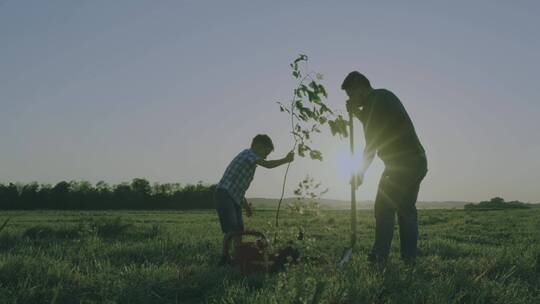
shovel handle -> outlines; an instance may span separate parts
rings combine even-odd
[[[355,248],[354,247],[356,243],[357,228],[356,205],[356,179],[355,174],[353,168],[351,176],[351,248]],[[351,157],[354,157],[354,129],[353,116],[352,112],[349,112],[349,123],[350,141],[350,145]]]

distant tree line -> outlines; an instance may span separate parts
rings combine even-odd
[[[531,204],[525,203],[518,201],[512,201],[506,202],[503,198],[495,197],[488,201],[482,201],[476,204],[467,204],[463,207],[468,210],[486,210],[507,209],[528,209],[534,206]]]
[[[136,178],[129,183],[122,183],[111,186],[102,180],[94,185],[87,181],[61,181],[55,185],[32,183],[24,184],[18,183],[0,184],[0,209],[7,210],[58,209],[69,210],[122,209],[209,209],[214,208],[213,197],[215,185],[204,185],[200,182],[194,186],[190,184],[183,186],[178,183],[157,183],[151,184],[146,179]]]

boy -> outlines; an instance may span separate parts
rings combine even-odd
[[[252,213],[251,205],[248,204],[244,196],[254,176],[255,170],[257,165],[267,168],[273,168],[294,161],[294,152],[289,152],[286,157],[275,160],[266,160],[267,155],[274,150],[273,142],[268,135],[260,134],[253,138],[250,149],[245,149],[236,156],[227,167],[223,176],[217,185],[214,198],[215,198],[216,207],[224,237],[230,232],[243,231],[244,229],[241,207],[243,205],[246,211],[246,215],[250,217]],[[219,264],[222,265],[227,263],[226,257],[223,256]],[[241,241],[237,238],[236,242]]]

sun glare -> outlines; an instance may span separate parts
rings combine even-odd
[[[351,155],[349,151],[339,151],[336,156],[336,167],[338,168],[339,176],[345,179],[350,178],[351,174],[360,170],[362,163],[362,155],[360,154]]]

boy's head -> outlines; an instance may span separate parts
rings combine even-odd
[[[252,149],[264,159],[274,150],[274,147],[272,141],[268,135],[264,134],[257,134],[253,139],[251,145],[251,149]]]

